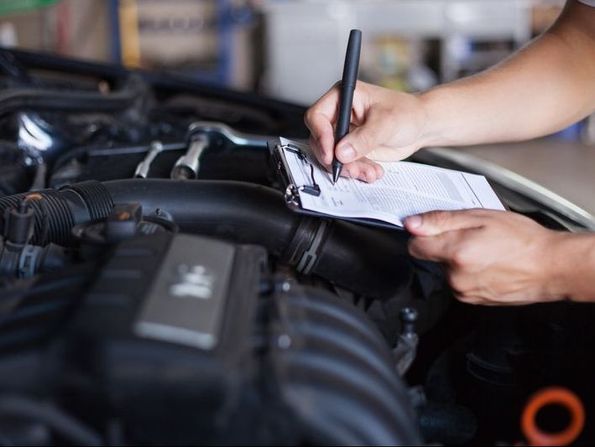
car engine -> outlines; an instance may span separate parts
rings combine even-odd
[[[0,304],[0,445],[173,445],[206,444],[335,445],[492,444],[592,442],[595,438],[587,417],[593,408],[593,307],[563,302],[519,308],[478,308],[455,301],[439,265],[410,258],[406,232],[293,213],[286,207],[266,143],[273,137],[307,138],[302,107],[172,76],[4,49],[0,53]],[[490,179],[506,206],[560,232],[587,230],[586,223],[496,179]],[[415,161],[447,167],[466,168],[431,151],[416,155]]]

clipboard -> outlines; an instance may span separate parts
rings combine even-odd
[[[282,184],[285,203],[293,211],[304,214],[342,220],[394,230],[403,230],[403,222],[409,216],[439,209],[450,211],[477,208],[499,210],[506,209],[484,176],[456,170],[404,161],[382,163],[386,173],[381,180],[372,184],[361,183],[352,179],[341,179],[335,184],[326,170],[313,155],[309,146],[301,141],[281,138],[269,143],[275,171]]]
[[[404,231],[404,228],[394,224],[375,219],[359,218],[353,218],[333,215],[305,209],[302,206],[300,194],[308,194],[317,197],[321,195],[321,190],[315,178],[315,170],[308,156],[304,154],[301,148],[290,143],[286,144],[282,144],[279,140],[268,140],[267,145],[271,156],[272,168],[277,179],[281,181],[283,195],[286,206],[291,210],[300,214],[321,218],[346,221],[357,224],[378,227],[387,229]],[[283,151],[288,151],[295,154],[310,166],[310,173],[311,181],[307,184],[297,184],[288,165]]]

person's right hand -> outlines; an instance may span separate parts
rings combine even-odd
[[[344,164],[342,174],[348,176],[369,182],[373,182],[383,174],[382,168],[372,160],[396,161],[407,157],[423,146],[422,138],[427,119],[421,99],[417,96],[395,91],[358,81],[354,94],[352,110],[350,131],[337,145],[334,139],[334,128],[336,124],[339,99],[339,89],[337,84],[323,96],[306,112],[305,123],[311,132],[310,143],[319,161],[328,168],[332,162],[335,145],[337,159]]]

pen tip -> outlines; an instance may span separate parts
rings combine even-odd
[[[333,166],[332,179],[333,186],[335,184],[336,184],[340,176],[340,169],[338,169]]]

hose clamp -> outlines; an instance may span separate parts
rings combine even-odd
[[[329,225],[329,222],[325,220],[320,220],[315,232],[314,236],[308,248],[303,253],[297,264],[296,269],[299,272],[303,274],[310,274],[317,261],[325,238],[326,230]]]

